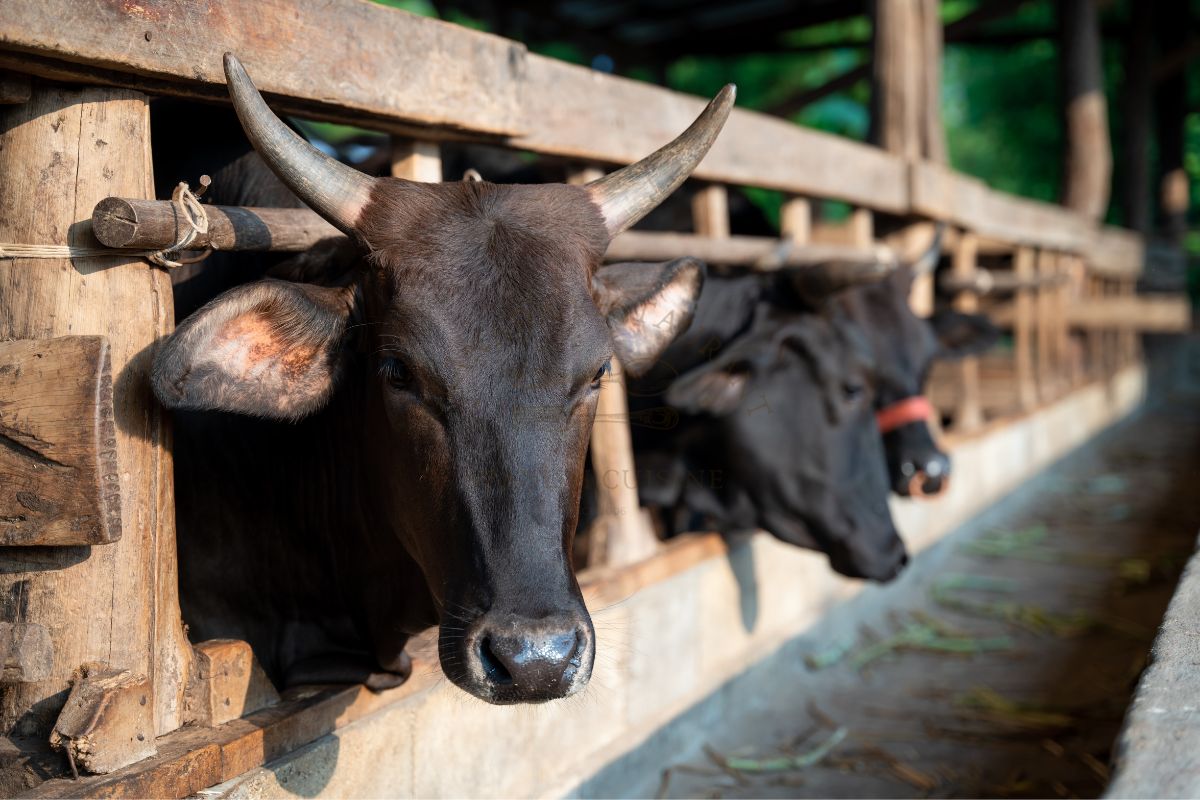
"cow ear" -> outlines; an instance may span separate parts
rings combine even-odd
[[[956,359],[979,354],[991,348],[999,338],[1000,332],[987,316],[978,314],[968,314],[950,310],[938,310],[928,319],[941,346],[937,357],[945,359]]]
[[[593,275],[592,288],[597,307],[606,318],[610,329],[616,355],[629,375],[638,376],[650,368],[674,338],[687,329],[691,322],[704,280],[705,266],[701,261],[691,258],[681,258],[668,262],[653,264],[620,263],[601,267]]]
[[[343,339],[358,296],[353,287],[331,288],[267,279],[229,290],[187,318],[165,342],[155,357],[152,378],[153,389],[163,405],[174,409],[219,410],[279,420],[297,420],[322,407],[330,397],[346,355]]]
[[[685,413],[721,416],[733,413],[740,405],[745,395],[750,381],[752,364],[740,358],[718,358],[713,361],[688,371],[673,382],[666,392],[665,398],[667,403]]]

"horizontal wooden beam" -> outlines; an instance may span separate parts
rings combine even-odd
[[[1022,277],[1011,271],[976,269],[975,272],[961,277],[950,274],[946,274],[939,279],[939,287],[948,292],[969,291],[980,295],[995,294],[1011,294],[1021,290],[1060,285],[1068,280],[1063,274]]]
[[[211,248],[226,251],[302,252],[324,239],[344,235],[310,209],[261,208],[202,205],[208,220],[207,232],[196,236],[187,249]],[[97,240],[107,247],[147,250],[164,250],[180,240],[180,235],[189,229],[189,221],[183,218],[175,204],[169,201],[108,197],[97,204],[92,214],[92,228]]]
[[[281,0],[222,0],[211,3],[134,4],[87,0],[12,0],[0,17],[0,67],[55,79],[128,86],[152,93],[225,101],[221,55],[228,50],[239,54],[257,84],[280,111],[433,138],[470,136],[500,138],[515,147],[592,163],[625,164],[647,155],[685,129],[704,106],[701,99],[529,53],[520,43],[378,5],[348,0],[303,5]],[[841,200],[900,214],[908,208],[903,164],[876,149],[753,112],[737,110],[695,176],[733,185],[752,185]],[[305,70],[294,69],[298,46],[307,54]]]
[[[767,271],[787,267],[802,267],[820,263],[839,262],[871,264],[896,257],[889,248],[834,245],[795,244],[789,241],[765,237],[737,236],[717,238],[693,234],[659,233],[632,231],[618,236],[610,246],[607,256],[610,261],[662,261],[689,255],[713,264],[752,267]],[[197,237],[190,248],[212,247],[219,250],[241,251],[302,252],[320,241],[342,234],[309,209],[270,209],[205,205],[209,231]],[[185,224],[172,202],[108,197],[94,208],[92,223],[95,235],[104,246],[145,250],[165,249],[177,241]]]
[[[1090,329],[1127,330],[1162,333],[1190,331],[1192,323],[1190,302],[1185,295],[1174,296],[1135,295],[1131,296],[1110,296],[1094,298],[1067,307],[1067,320],[1072,327]]]

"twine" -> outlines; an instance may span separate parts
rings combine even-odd
[[[22,244],[0,243],[0,259],[15,259],[19,258],[42,259],[82,258],[104,256],[142,257],[161,267],[170,269],[205,259],[213,251],[210,246],[198,256],[186,259],[179,258],[179,252],[185,250],[200,236],[208,233],[209,221],[205,209],[186,182],[180,182],[172,193],[171,201],[175,206],[177,213],[187,224],[177,240],[165,249],[153,251],[134,251],[103,247],[85,247],[69,245]],[[202,180],[201,192],[208,185]]]

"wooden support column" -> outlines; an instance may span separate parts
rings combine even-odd
[[[1103,81],[1100,28],[1095,0],[1061,0],[1058,4],[1062,45],[1062,75],[1066,140],[1065,164],[1062,193],[1064,205],[1094,220],[1102,219],[1108,206],[1111,191],[1112,155],[1108,127],[1108,113]]]
[[[1032,289],[1022,288],[1015,293],[1013,330],[1014,352],[1014,366],[1018,405],[1023,412],[1033,409],[1037,403],[1037,388],[1034,373],[1033,345],[1034,311],[1034,301]],[[1014,272],[1019,279],[1032,279],[1035,275],[1035,251],[1030,246],[1020,246],[1014,256]]]
[[[1088,329],[1085,334],[1086,338],[1087,366],[1087,375],[1090,380],[1101,379],[1106,373],[1105,367],[1104,334],[1100,329]],[[1096,275],[1086,274],[1085,279],[1084,294],[1085,302],[1090,301],[1094,302],[1103,295],[1103,280]]]
[[[119,485],[121,539],[111,544],[61,547],[5,548],[0,555],[0,619],[13,624],[36,623],[48,629],[53,649],[53,668],[45,679],[0,686],[0,732],[32,742],[45,742],[64,703],[71,675],[89,661],[148,682],[153,736],[180,726],[190,655],[179,613],[174,522],[173,478],[168,421],[150,392],[147,376],[157,341],[173,329],[172,290],[168,273],[130,256],[0,260],[0,340],[42,340],[65,335],[106,336],[111,366],[117,473],[102,477]],[[0,242],[97,246],[86,223],[95,204],[105,196],[151,197],[153,189],[147,98],[137,91],[100,88],[74,89],[35,83],[29,102],[0,108]],[[95,762],[110,765],[137,754],[114,739],[97,739]]]
[[[1124,327],[1118,332],[1119,344],[1120,362],[1122,366],[1130,366],[1140,361],[1140,339],[1138,331],[1131,327]],[[1136,281],[1131,278],[1123,278],[1119,281],[1118,288],[1120,296],[1133,299],[1136,295]]]
[[[870,247],[874,242],[874,221],[873,212],[867,208],[858,207],[852,210],[848,225],[850,244],[857,247]]]
[[[1122,116],[1124,123],[1122,203],[1125,226],[1144,235],[1150,233],[1150,194],[1149,147],[1152,114],[1153,87],[1151,79],[1151,59],[1153,47],[1153,24],[1154,2],[1135,2],[1130,4],[1131,21],[1125,39],[1125,75],[1122,90]]]
[[[940,110],[942,49],[944,36],[938,0],[875,0],[872,6],[873,36],[871,141],[885,150],[908,160],[924,159],[944,163],[947,151]]]
[[[977,357],[965,357],[956,365],[960,385],[954,417],[956,429],[960,432],[969,432],[981,428],[983,421],[980,382],[980,365]],[[975,232],[963,231],[959,237],[954,253],[952,267],[954,276],[964,280],[975,273],[977,265],[977,253],[978,241]],[[953,305],[956,310],[966,313],[977,313],[979,306],[978,295],[972,291],[959,291],[956,296]]]
[[[414,181],[436,183],[442,182],[442,166],[439,145],[435,142],[416,140],[399,137],[393,137],[391,173],[393,177],[402,178]]]
[[[602,381],[590,443],[592,469],[597,486],[598,515],[588,531],[588,566],[619,566],[643,560],[657,552],[658,542],[648,512],[640,507],[627,401],[624,368],[614,356],[611,363],[611,373]],[[602,170],[590,167],[569,171],[568,182],[576,185],[588,183],[602,176]]]
[[[1055,310],[1055,290],[1053,286],[1046,284],[1038,288],[1036,295],[1037,367],[1039,398],[1044,402],[1054,399],[1057,395],[1057,380],[1055,356],[1057,324]],[[1037,269],[1039,276],[1045,279],[1052,275],[1054,264],[1054,254],[1044,249],[1039,249],[1037,256]]]
[[[728,195],[726,187],[714,184],[705,186],[694,195],[692,202],[693,223],[696,233],[710,238],[725,239],[730,236],[730,227],[728,207]]]
[[[781,234],[798,244],[809,244],[812,240],[812,204],[806,197],[790,197],[785,199],[781,207],[781,217],[780,222]]]
[[[1182,245],[1187,229],[1187,213],[1190,205],[1189,180],[1184,164],[1186,144],[1185,126],[1188,113],[1188,71],[1181,68],[1157,82],[1154,93],[1155,133],[1157,141],[1157,230],[1177,247]],[[1154,4],[1154,22],[1157,42],[1164,52],[1174,52],[1186,46],[1191,24],[1189,3],[1183,2],[1161,2]]]

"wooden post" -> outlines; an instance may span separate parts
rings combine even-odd
[[[118,474],[108,477],[119,483],[121,536],[117,543],[79,547],[6,548],[0,556],[0,612],[4,622],[41,624],[49,630],[53,647],[53,670],[45,680],[4,686],[0,703],[0,733],[46,741],[64,702],[71,675],[85,663],[94,662],[150,681],[154,731],[161,734],[179,726],[190,656],[179,613],[169,427],[148,386],[147,375],[156,341],[174,329],[170,276],[145,261],[126,257],[0,260],[0,340],[45,339],[69,334],[106,336],[111,362]],[[28,103],[0,108],[0,242],[97,246],[86,223],[96,202],[107,196],[150,197],[152,192],[148,103],[143,93],[105,88],[73,89],[37,84]],[[120,746],[103,739],[95,747]],[[115,763],[98,753],[96,763]]]
[[[873,33],[874,43],[871,140],[886,151],[910,160],[917,160],[921,155],[921,128],[923,87],[921,70],[923,45],[920,17],[920,3],[915,0],[875,0],[873,7]]]
[[[1087,329],[1086,334],[1087,370],[1089,380],[1100,380],[1105,374],[1104,333],[1097,329]],[[1103,295],[1103,280],[1096,275],[1088,274],[1085,277],[1084,296],[1086,301],[1094,301]]]
[[[1149,146],[1152,111],[1153,86],[1151,80],[1151,58],[1153,46],[1153,22],[1154,4],[1149,2],[1135,2],[1130,4],[1131,21],[1125,40],[1125,76],[1122,91],[1122,114],[1124,125],[1122,203],[1126,227],[1143,234],[1150,233],[1149,170]]]
[[[1098,16],[1095,0],[1061,0],[1059,5],[1062,51],[1062,74],[1066,139],[1065,164],[1062,193],[1064,205],[1094,220],[1101,219],[1107,210],[1111,188],[1112,156],[1109,136],[1101,59],[1101,42]]]
[[[435,142],[416,140],[399,137],[393,137],[391,176],[421,182],[442,183],[442,168],[439,144]]]
[[[944,163],[946,159],[945,136],[940,113],[941,69],[943,34],[938,0],[875,0],[873,5],[872,120],[871,141],[889,152],[910,160],[924,159]]]
[[[658,543],[648,512],[640,507],[623,366],[614,356],[609,376],[602,381],[590,443],[592,468],[597,486],[598,516],[588,531],[588,566],[618,566],[643,560],[656,552]],[[570,170],[567,182],[577,185],[588,183],[602,176],[602,171],[592,167]]]
[[[850,245],[857,247],[871,247],[874,242],[874,220],[873,213],[870,208],[857,207],[851,213],[848,226]]]
[[[956,429],[962,432],[970,432],[982,426],[983,420],[980,390],[980,370],[978,357],[965,357],[957,365],[960,388],[954,419]],[[976,271],[978,238],[975,233],[963,230],[960,235],[953,255],[952,272],[957,278],[966,279]],[[979,305],[977,293],[971,291],[961,291],[956,295],[953,305],[956,310],[966,313],[977,313]]]
[[[729,237],[730,231],[727,190],[724,186],[715,184],[705,186],[696,193],[692,201],[693,224],[697,233],[710,238],[725,239]]]
[[[1038,288],[1036,295],[1037,367],[1039,397],[1044,403],[1057,396],[1057,380],[1055,358],[1056,339],[1055,288],[1048,283]],[[1052,275],[1054,264],[1054,254],[1044,249],[1039,249],[1036,258],[1038,275],[1044,279]]]
[[[809,244],[812,239],[812,206],[810,201],[803,197],[790,197],[785,199],[781,207],[781,215],[780,226],[782,235],[789,238],[797,244]]]
[[[1187,229],[1187,213],[1190,205],[1189,180],[1184,164],[1186,143],[1185,126],[1189,108],[1187,70],[1181,69],[1166,76],[1156,84],[1154,94],[1156,147],[1158,157],[1157,190],[1158,228],[1174,246],[1182,246]],[[1156,40],[1164,52],[1174,52],[1186,46],[1191,26],[1189,4],[1182,2],[1154,3]]]
[[[1018,405],[1022,411],[1029,411],[1037,405],[1037,391],[1034,373],[1033,348],[1033,328],[1034,324],[1033,293],[1029,288],[1017,289],[1014,300],[1013,340],[1014,344],[1014,367]],[[1020,246],[1014,256],[1014,272],[1019,279],[1033,279],[1035,270],[1035,252],[1030,246]]]

